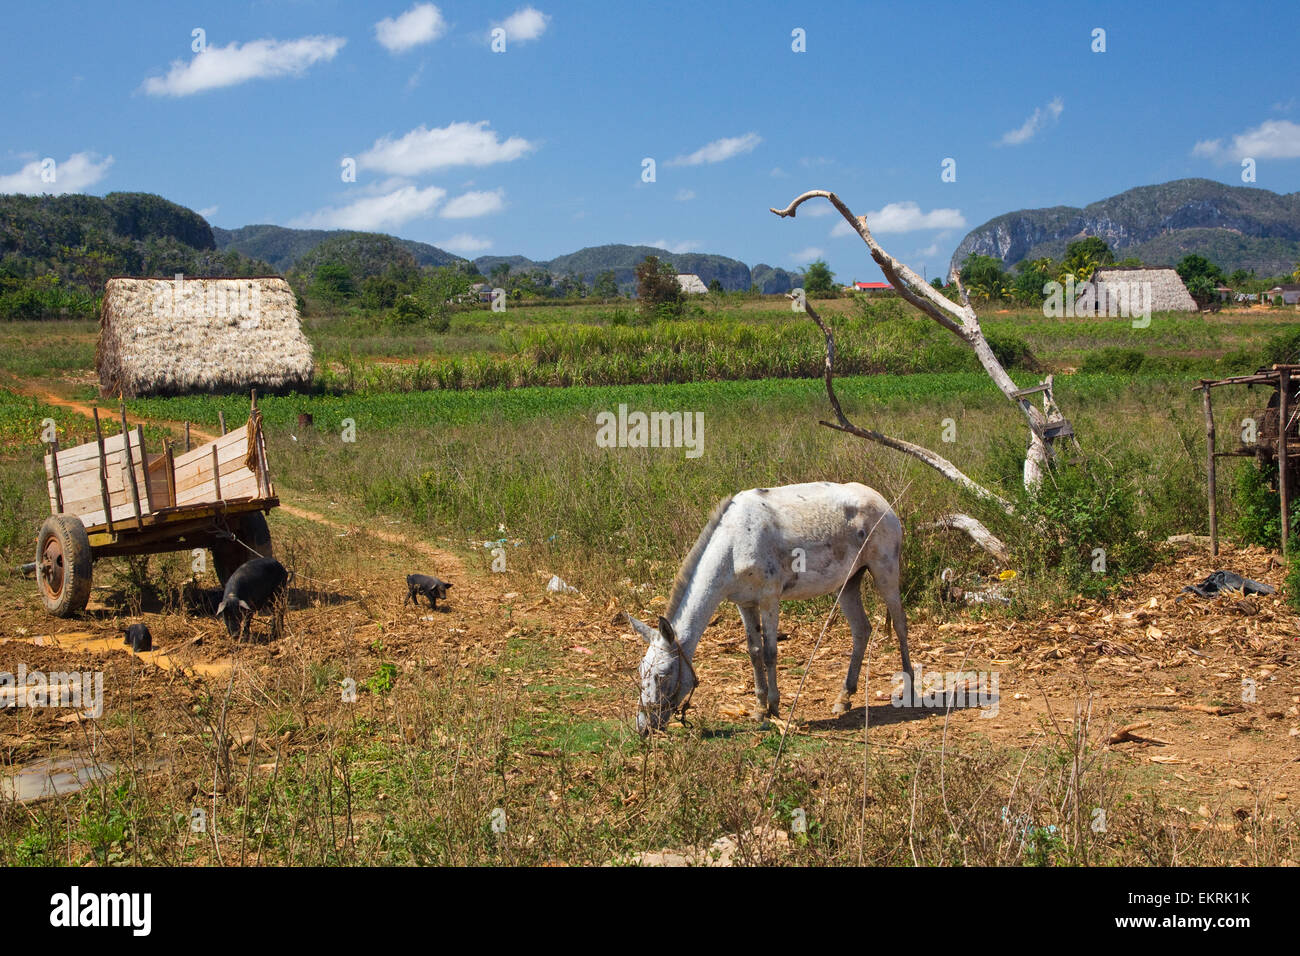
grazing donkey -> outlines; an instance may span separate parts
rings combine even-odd
[[[907,645],[907,628],[899,591],[902,528],[898,518],[882,495],[860,483],[816,482],[743,491],[719,503],[677,574],[665,616],[660,616],[657,629],[628,616],[629,622],[649,647],[640,666],[641,692],[636,725],[642,734],[662,727],[674,713],[685,710],[697,682],[691,662],[702,635],[718,606],[726,599],[737,604],[746,629],[760,715],[779,716],[776,662],[780,602],[840,592],[839,605],[853,632],[853,648],[842,692],[832,708],[837,715],[849,710],[871,629],[861,598],[863,572],[869,571],[899,640],[903,667],[910,685],[912,672]]]

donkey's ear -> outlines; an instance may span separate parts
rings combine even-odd
[[[669,621],[665,617],[660,616],[658,622],[658,627],[660,635],[670,644],[677,644],[677,637],[673,628]]]
[[[625,612],[625,616],[632,627],[645,643],[652,644],[657,636],[656,632],[646,624],[633,617]]]

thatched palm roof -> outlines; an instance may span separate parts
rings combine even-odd
[[[231,278],[186,278],[181,280],[163,279],[115,278],[108,281],[103,301],[96,361],[102,393],[135,397],[146,395],[244,391],[256,387],[266,392],[308,387],[313,373],[312,347],[301,330],[294,292],[281,277]]]
[[[683,292],[689,294],[708,294],[708,288],[697,274],[678,274],[676,277],[680,287]]]
[[[1187,290],[1181,278],[1173,268],[1103,268],[1095,269],[1092,280],[1099,287],[1110,283],[1116,285],[1128,284],[1129,288],[1134,288],[1134,284],[1150,284],[1151,296],[1150,308],[1153,312],[1170,311],[1197,311],[1199,307]]]

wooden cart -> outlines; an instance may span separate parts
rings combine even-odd
[[[159,453],[146,450],[142,425],[129,429],[123,405],[120,434],[105,438],[95,410],[96,441],[63,450],[52,442],[45,463],[51,510],[37,537],[36,570],[38,589],[47,610],[63,618],[82,613],[90,596],[93,561],[103,557],[150,554],[209,548],[222,585],[239,566],[254,556],[272,556],[271,540],[264,514],[280,504],[269,476],[261,418],[253,392],[247,425],[227,433],[213,441],[176,454],[168,440]]]

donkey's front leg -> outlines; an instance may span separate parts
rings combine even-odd
[[[764,650],[758,614],[754,608],[739,606],[740,614],[746,629],[747,646],[754,672],[756,698],[758,703],[758,714],[761,718],[766,714],[768,691],[768,685],[763,656]]]
[[[761,614],[763,637],[763,661],[767,674],[767,686],[766,717],[779,717],[779,704],[780,698],[776,668],[777,654],[779,607],[779,603],[770,609],[764,609]]]

